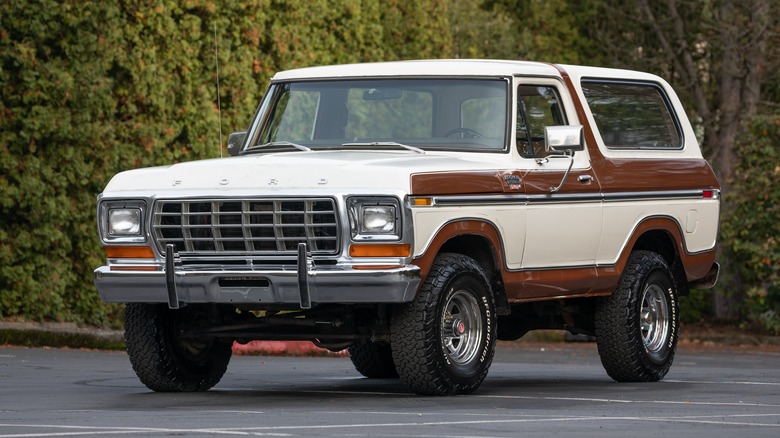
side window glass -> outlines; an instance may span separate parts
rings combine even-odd
[[[633,83],[582,81],[583,91],[605,146],[612,149],[679,149],[683,146],[681,132],[675,116],[661,88],[653,83]]]
[[[516,131],[517,147],[521,155],[526,158],[538,158],[546,156],[544,144],[544,130],[545,126],[565,125],[566,121],[557,92],[553,86],[520,85],[517,91],[517,116]]]

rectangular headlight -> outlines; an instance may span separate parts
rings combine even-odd
[[[361,234],[386,234],[395,232],[396,222],[396,209],[394,205],[389,205],[365,206],[360,207],[360,213],[361,221],[359,230]]]
[[[356,240],[396,240],[400,239],[401,228],[400,219],[400,214],[398,202],[395,198],[351,198],[348,203],[352,237]]]
[[[108,210],[108,221],[107,228],[109,235],[118,237],[121,236],[139,236],[141,233],[141,208],[113,208]]]
[[[100,200],[98,206],[98,227],[102,241],[106,244],[128,244],[145,243],[147,239],[146,234],[146,225],[147,201],[136,199],[131,200]]]

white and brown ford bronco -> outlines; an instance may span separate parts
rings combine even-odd
[[[670,85],[657,76],[632,71],[528,62],[458,60],[393,62],[308,68],[276,73],[247,131],[230,134],[229,157],[119,173],[98,198],[98,228],[108,263],[95,271],[95,283],[104,302],[125,304],[125,335],[130,360],[140,380],[154,391],[199,391],[215,386],[225,372],[234,340],[307,340],[330,350],[348,349],[356,370],[369,378],[399,377],[410,390],[422,394],[470,393],[478,388],[488,373],[497,340],[516,340],[533,329],[559,329],[596,336],[600,357],[608,375],[618,381],[658,381],[671,367],[679,334],[679,297],[693,289],[713,286],[718,272],[715,247],[719,220],[719,184],[702,154],[685,111]]]

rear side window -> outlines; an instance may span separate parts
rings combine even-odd
[[[675,115],[663,91],[658,85],[651,83],[623,82],[600,82],[588,80],[582,82],[583,91],[604,143],[610,149],[681,149],[683,145],[682,135]]]

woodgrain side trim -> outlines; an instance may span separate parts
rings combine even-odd
[[[680,190],[689,189],[693,187],[700,188],[719,189],[720,186],[711,168],[705,159],[605,159],[598,163],[597,173],[604,193],[628,191],[669,190]]]
[[[702,159],[659,160],[651,159],[601,159],[596,169],[575,170],[571,172],[561,190],[556,196],[578,193],[605,194],[621,192],[673,191],[678,190],[687,191],[699,189],[720,189],[720,185],[707,161]],[[415,174],[411,176],[411,196],[466,195],[501,193],[550,194],[549,188],[560,183],[563,171],[518,170],[514,171],[497,170],[486,172],[450,172]],[[517,177],[520,182],[519,187],[509,187],[506,176]],[[591,178],[587,184],[579,181],[580,176],[587,176]]]
[[[411,195],[457,194],[500,193],[504,192],[505,183],[503,181],[503,174],[511,174],[511,172],[493,171],[477,171],[473,172],[439,172],[415,174],[411,175]]]

